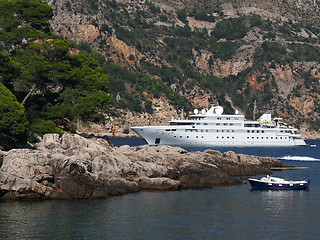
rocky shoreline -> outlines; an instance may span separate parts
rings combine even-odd
[[[146,190],[161,190],[161,191],[202,188],[208,188],[213,186],[239,184],[247,177],[258,174],[271,174],[270,167],[283,167],[281,162],[271,158],[251,156],[230,152],[222,153],[212,150],[206,150],[202,152],[188,152],[183,148],[167,146],[150,146],[146,145],[135,147],[123,146],[119,147],[111,147],[107,141],[101,138],[85,138],[78,135],[65,133],[61,138],[56,134],[46,134],[38,145],[36,150],[30,149],[13,149],[9,151],[0,151],[0,199],[58,199],[101,198]]]

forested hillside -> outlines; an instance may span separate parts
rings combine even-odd
[[[46,1],[49,5],[39,0],[0,0],[0,82],[15,95],[16,101],[23,105],[31,132],[39,134],[49,131],[62,133],[60,129],[72,131],[96,123],[96,130],[108,132],[129,132],[130,125],[164,123],[183,109],[187,114],[194,108],[206,108],[212,103],[222,105],[227,113],[232,113],[236,109],[245,114],[248,119],[252,118],[253,103],[256,99],[260,114],[271,108],[278,117],[283,117],[292,125],[302,128],[304,133],[319,133],[320,123],[320,104],[318,100],[320,91],[319,2],[306,0],[264,1],[247,0],[243,1],[223,0],[199,1],[183,0],[178,1],[156,0],[127,1],[123,0],[64,0]]]
[[[162,92],[158,93],[153,87],[145,88],[145,82],[140,79],[115,76],[109,78],[112,107],[123,116],[124,111],[117,109],[128,109],[134,113],[122,117],[132,124],[144,122],[138,112],[145,112],[152,102],[152,109],[156,111],[160,94],[170,101],[172,108],[191,110],[192,107],[205,108],[211,103],[219,104],[225,107],[228,113],[236,108],[243,112],[248,119],[252,117],[253,103],[256,99],[260,113],[268,109],[274,110],[277,116],[286,118],[293,125],[318,131],[320,126],[319,117],[319,70],[320,66],[319,37],[319,3],[315,1],[256,1],[252,0],[240,1],[225,0],[199,1],[168,1],[164,0],[126,1],[57,0],[52,4],[55,15],[51,25],[55,34],[77,41],[89,44],[91,49],[100,54],[110,63],[122,66],[135,74],[159,80],[175,92],[169,93],[158,87]],[[152,115],[148,115],[146,122],[152,120]],[[104,68],[106,75],[111,66]],[[135,99],[134,108],[131,99]]]

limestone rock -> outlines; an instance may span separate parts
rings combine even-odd
[[[176,180],[168,179],[170,178],[154,178],[140,177],[137,182],[141,189],[144,190],[178,190],[180,187],[180,182]]]
[[[202,152],[188,152],[183,148],[167,146],[150,146],[146,145],[135,147],[124,146],[111,148],[106,140],[95,138],[88,139],[74,134],[65,134],[61,137],[55,134],[49,134],[44,136],[37,150],[25,149],[16,149],[6,152],[0,151],[0,198],[14,199],[23,198],[63,198],[67,199],[78,198],[89,198],[106,197],[112,195],[119,195],[142,190],[174,190],[192,188],[205,188],[218,185],[234,184],[239,182],[234,180],[233,176],[248,176],[260,173],[270,173],[270,166],[281,166],[281,162],[274,159],[237,154],[230,151],[223,154],[217,151],[209,150]]]
[[[0,197],[1,197],[6,194],[5,198],[10,199],[14,199],[37,198],[48,198],[53,191],[54,191],[52,187],[48,187],[34,180],[22,178],[14,176],[2,171],[0,171]]]

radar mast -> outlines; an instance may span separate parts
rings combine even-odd
[[[256,114],[257,110],[256,105],[256,99],[253,104],[254,104],[253,113],[253,119],[255,122],[256,118]]]

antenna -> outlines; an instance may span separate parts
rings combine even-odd
[[[183,107],[181,110],[181,120],[185,119],[184,118],[183,115],[184,109]]]
[[[255,122],[256,118],[256,114],[257,110],[256,105],[256,99],[253,104],[254,104],[253,113],[253,119]]]

